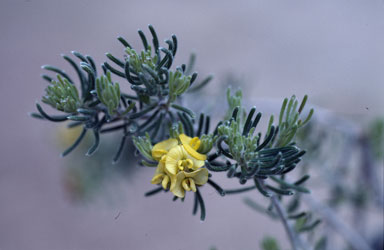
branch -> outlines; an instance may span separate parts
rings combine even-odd
[[[372,250],[368,243],[355,231],[347,225],[328,207],[322,204],[314,199],[310,196],[302,196],[302,200],[309,206],[320,214],[329,226],[330,226],[336,231],[341,234],[354,250]]]
[[[291,245],[293,249],[293,250],[306,249],[308,249],[303,247],[303,244],[298,237],[298,236],[294,231],[291,226],[288,222],[286,211],[285,211],[280,202],[275,194],[273,194],[270,199],[271,199],[272,203],[276,210],[278,215],[283,223],[285,229],[287,234],[288,234]]]

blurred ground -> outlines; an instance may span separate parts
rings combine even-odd
[[[2,77],[0,87],[0,106],[2,110],[0,153],[0,250],[29,249],[97,249],[208,249],[211,245],[221,249],[257,249],[261,238],[269,234],[282,234],[282,226],[242,205],[241,197],[218,197],[210,187],[204,187],[207,210],[207,221],[201,224],[197,217],[191,217],[192,203],[189,199],[186,204],[174,203],[163,195],[147,199],[142,194],[153,187],[148,183],[153,170],[142,170],[131,179],[117,183],[115,189],[107,190],[100,200],[85,207],[70,203],[63,189],[62,174],[63,159],[59,158],[60,149],[51,141],[55,125],[28,118],[27,113],[34,110],[34,102],[39,99],[47,83],[40,79],[41,65],[48,64],[67,67],[59,55],[74,50],[91,55],[100,63],[105,60],[104,53],[109,52],[115,55],[122,55],[122,48],[115,38],[119,35],[126,37],[133,46],[139,46],[137,27],[145,30],[148,23],[154,24],[160,38],[168,38],[173,32],[179,37],[179,54],[176,63],[185,62],[192,48],[198,55],[198,71],[203,74],[214,73],[217,78],[207,91],[213,95],[221,90],[229,72],[243,79],[247,100],[281,99],[294,93],[299,97],[308,94],[312,103],[362,121],[384,113],[384,14],[384,2],[380,0],[300,1],[254,1],[249,0],[231,1],[156,1],[24,0],[0,0],[0,72]],[[261,111],[269,108],[260,106]]]

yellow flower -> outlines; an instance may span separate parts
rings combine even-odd
[[[201,154],[196,151],[199,149],[201,142],[199,138],[197,137],[192,138],[185,135],[186,134],[181,134],[180,133],[179,138],[183,146],[188,153],[196,159],[201,160],[206,160],[206,155]]]
[[[171,184],[171,190],[174,195],[178,197],[183,198],[185,195],[185,191],[191,191],[196,192],[196,185],[204,185],[208,180],[208,170],[205,168],[201,168],[197,170],[192,172],[189,172],[181,171],[177,174],[176,178],[176,182]]]
[[[152,157],[159,162],[159,163],[154,176],[151,181],[152,184],[161,184],[164,189],[169,188],[172,193],[176,196],[182,198],[185,196],[185,191],[191,191],[196,192],[196,185],[204,185],[208,180],[208,169],[203,168],[206,155],[198,153],[197,151],[202,141],[197,137],[192,138],[180,133],[179,140],[175,139],[169,139],[156,144],[152,149]]]
[[[152,184],[159,184],[161,183],[163,188],[166,189],[167,189],[171,180],[169,176],[165,171],[165,161],[166,157],[167,156],[163,155],[161,160],[160,160],[154,176],[151,181]]]
[[[167,153],[165,163],[165,167],[168,172],[172,175],[176,175],[179,171],[193,171],[198,169],[204,165],[204,161],[196,159],[189,154],[188,153],[183,146],[178,145],[174,147]]]
[[[204,166],[204,161],[196,159],[189,154],[188,153],[183,146],[178,145],[174,147],[170,150],[166,156],[165,163],[165,171],[170,174],[171,182],[170,190],[174,195],[178,197],[183,198],[185,194],[185,190],[190,191],[196,192],[196,185],[201,185],[205,184],[208,180],[208,173],[207,169],[200,167]]]
[[[170,149],[178,145],[178,140],[176,139],[171,139],[173,138],[166,140],[156,144],[152,149],[152,156],[156,161],[160,161],[163,155],[167,154]]]
[[[169,139],[156,144],[152,149],[152,156],[155,160],[159,161],[159,163],[154,176],[151,181],[152,184],[158,184],[162,183],[163,189],[167,189],[171,179],[170,179],[169,175],[165,172],[165,163],[166,155],[171,148],[178,145],[178,140],[174,139]]]

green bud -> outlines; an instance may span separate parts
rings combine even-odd
[[[158,55],[156,55],[152,57],[152,51],[150,46],[148,44],[148,49],[144,51],[144,50],[140,53],[138,54],[134,49],[127,47],[126,50],[125,50],[129,57],[128,58],[130,67],[132,67],[136,74],[145,72],[144,71],[144,67],[146,67],[153,70],[156,70],[157,56]],[[145,66],[142,65],[147,65]]]
[[[138,137],[134,136],[132,138],[133,142],[135,146],[141,154],[144,157],[148,160],[152,161],[156,161],[152,158],[152,145],[150,137],[148,133],[145,134],[147,135]]]
[[[59,74],[57,76],[58,81],[52,80],[51,84],[45,89],[46,95],[42,97],[42,101],[47,104],[60,111],[68,113],[75,113],[77,109],[81,106],[81,102],[79,96],[78,91],[75,86],[71,83],[66,78],[62,78]]]
[[[119,106],[121,95],[120,88],[118,83],[113,83],[111,77],[111,73],[107,71],[107,75],[104,75],[96,79],[96,91],[98,99],[106,106],[108,110],[108,114],[113,115],[116,111]]]
[[[253,136],[253,132],[247,135],[242,135],[242,127],[239,121],[232,120],[231,122],[227,122],[223,124],[218,127],[218,135],[226,137],[225,142],[228,146],[229,151],[235,159],[239,161],[243,160],[247,161],[254,158],[255,154],[254,152],[257,147],[257,142],[258,136]]]
[[[169,133],[171,138],[178,138],[180,134],[183,134],[184,132],[183,126],[181,122],[180,121],[177,123],[175,123],[171,125],[169,129]]]
[[[294,138],[299,128],[303,127],[304,125],[308,123],[312,116],[314,111],[311,109],[305,119],[301,121],[301,116],[306,103],[308,97],[305,95],[300,105],[295,95],[294,95],[289,99],[285,98],[282,105],[279,116],[279,132],[278,137],[276,141],[276,146],[282,147],[288,145]]]
[[[207,154],[212,148],[214,144],[218,137],[219,136],[214,136],[211,134],[207,135],[205,134],[200,137],[200,139],[201,141],[199,149],[197,151],[202,154]]]
[[[242,112],[242,114],[240,113],[241,114],[240,118],[244,118],[244,115],[245,111],[242,107],[242,92],[241,90],[237,90],[232,96],[231,93],[231,88],[228,88],[227,91],[226,96],[227,94],[227,100],[229,107],[226,114],[224,118],[224,120],[228,120],[232,117],[232,113],[233,111],[236,107],[240,107]]]
[[[170,72],[169,75],[169,94],[171,101],[171,102],[175,101],[176,97],[182,94],[189,88],[191,80],[191,76],[187,76],[183,75],[184,74],[179,71],[174,71],[176,72]]]

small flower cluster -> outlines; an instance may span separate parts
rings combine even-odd
[[[185,191],[191,191],[196,192],[196,185],[200,186],[205,184],[208,180],[208,170],[203,167],[206,159],[206,155],[199,153],[198,150],[200,148],[201,140],[197,137],[192,138],[187,136],[184,134],[180,134],[178,139],[171,138],[167,140],[157,143],[152,149],[152,158],[159,162],[154,175],[151,181],[152,184],[161,184],[164,189],[169,189],[176,197],[183,198],[185,195]]]

